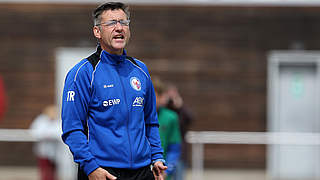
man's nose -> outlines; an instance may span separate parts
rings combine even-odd
[[[122,30],[123,28],[123,27],[120,23],[119,21],[118,21],[115,26],[116,30]]]

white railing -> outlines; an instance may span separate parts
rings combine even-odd
[[[186,135],[186,141],[192,144],[192,179],[197,179],[202,180],[203,176],[204,144],[254,144],[277,145],[320,145],[320,133],[300,133],[278,132],[232,132],[210,131],[189,131]]]
[[[66,145],[62,143],[62,139],[57,145],[57,149],[59,156],[56,157],[57,163],[57,174],[60,180],[67,180],[76,179],[77,166],[73,163],[72,156],[69,150]],[[37,142],[38,139],[33,136],[32,135],[31,130],[27,129],[0,129],[0,142]]]
[[[192,179],[197,179],[202,180],[203,176],[204,144],[253,144],[278,145],[320,145],[320,133],[300,133],[278,132],[236,132],[214,131],[189,131],[186,135],[186,141],[192,145]],[[0,142],[34,142],[37,140],[31,135],[31,131],[28,129],[0,129]]]
[[[0,143],[1,141],[4,142],[34,142],[37,140],[31,135],[31,131],[28,129],[0,129]]]

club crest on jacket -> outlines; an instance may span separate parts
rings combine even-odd
[[[140,91],[141,89],[141,84],[140,80],[136,77],[131,77],[130,79],[130,83],[131,87],[137,91]]]

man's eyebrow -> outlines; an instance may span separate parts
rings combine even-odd
[[[118,19],[120,20],[116,19],[111,19],[109,20],[105,20],[108,21],[117,21],[126,20],[124,19]]]

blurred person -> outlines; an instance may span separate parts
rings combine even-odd
[[[193,117],[192,113],[190,111],[185,105],[182,97],[179,92],[177,87],[173,84],[169,84],[166,90],[167,97],[168,99],[166,107],[174,111],[178,114],[179,120],[179,125],[182,137],[181,157],[178,164],[177,164],[175,176],[175,180],[184,180],[185,178],[185,170],[187,165],[188,153],[187,144],[184,137],[185,137],[187,131],[188,131],[192,121]]]
[[[98,41],[97,51],[87,58],[82,60],[70,70],[66,77],[63,93],[62,108],[62,126],[63,132],[62,139],[69,147],[73,155],[75,162],[79,164],[78,179],[100,180],[111,179],[129,179],[150,180],[155,179],[163,180],[163,171],[167,169],[164,163],[163,153],[159,133],[159,125],[157,117],[154,89],[146,65],[137,59],[127,56],[125,48],[130,38],[130,30],[129,26],[130,20],[128,8],[125,4],[117,2],[111,2],[100,5],[93,11],[94,21],[93,33]]]
[[[32,135],[36,138],[37,142],[36,141],[34,150],[38,160],[38,165],[40,172],[41,180],[57,180],[56,169],[56,163],[57,165],[56,159],[58,155],[58,146],[61,141],[60,139],[61,133],[60,127],[60,123],[57,118],[57,109],[55,105],[50,105],[45,107],[41,114],[36,117],[32,123],[30,127]]]
[[[4,83],[2,78],[0,75],[0,122],[3,118],[6,110],[6,96]]]
[[[166,93],[166,87],[164,83],[157,77],[153,79],[155,91],[157,106],[158,118],[160,126],[159,130],[161,139],[161,143],[164,150],[164,156],[167,163],[168,169],[164,172],[166,172],[166,179],[168,180],[175,179],[176,167],[180,158],[181,150],[181,137],[178,118],[178,114],[175,112],[165,107],[168,102],[168,97]]]

